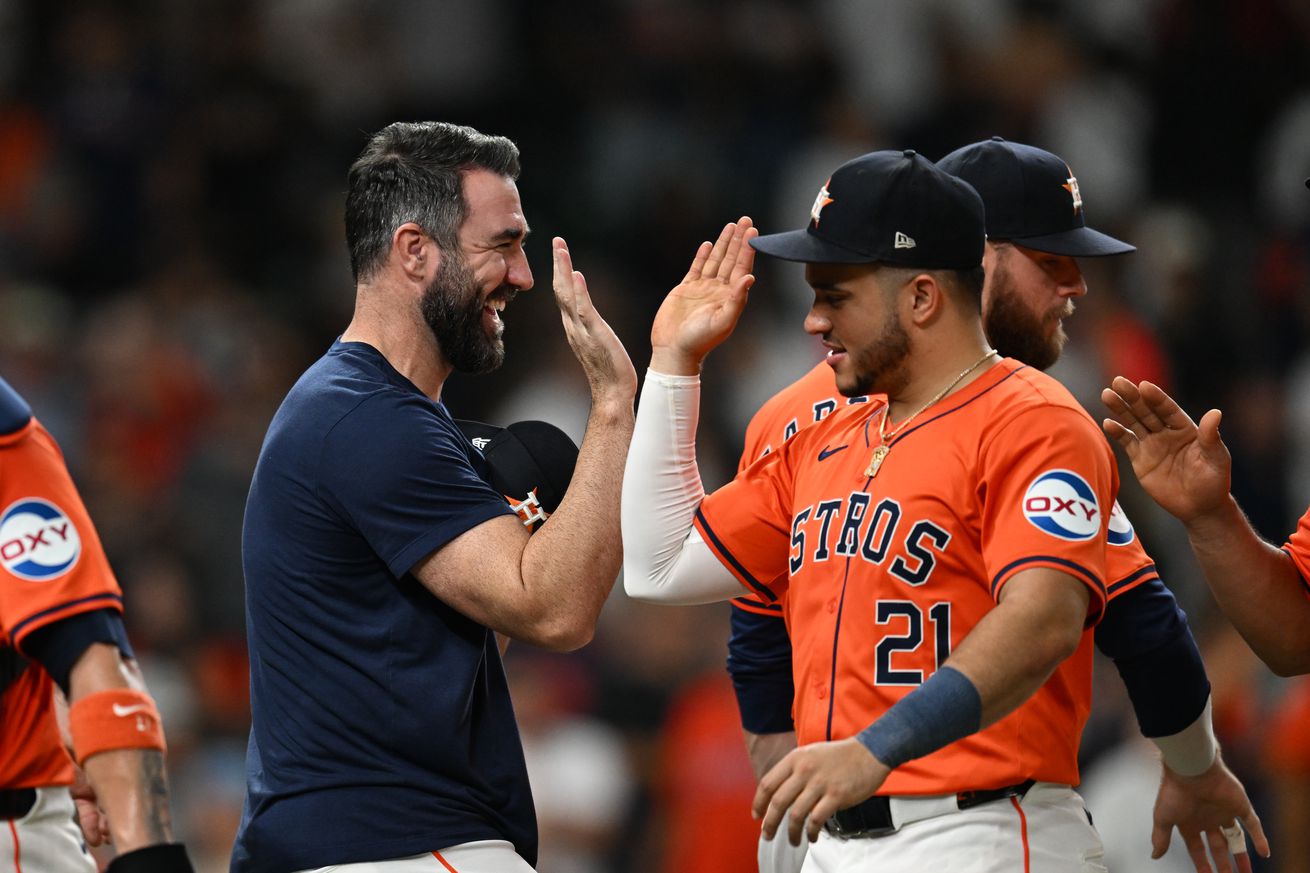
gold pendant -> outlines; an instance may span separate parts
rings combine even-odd
[[[864,474],[870,477],[876,477],[880,467],[890,451],[890,446],[884,445],[880,445],[874,448],[869,465]]]

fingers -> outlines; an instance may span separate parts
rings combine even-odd
[[[1194,833],[1181,834],[1188,854],[1192,860],[1197,873],[1211,873],[1211,870],[1204,843],[1198,834]]]
[[[1230,844],[1220,829],[1213,829],[1205,833],[1214,862],[1217,873],[1233,873],[1229,855],[1230,851]]]
[[[1150,856],[1152,860],[1157,860],[1163,856],[1167,851],[1171,842],[1172,825],[1162,824],[1158,822],[1153,827],[1151,836],[1152,852]]]
[[[1159,421],[1163,427],[1170,429],[1190,430],[1197,426],[1172,398],[1157,386],[1148,381],[1142,381],[1138,387],[1140,405],[1134,405],[1134,410],[1148,422]],[[1151,418],[1144,418],[1147,414]],[[1153,430],[1160,429],[1156,426]]]
[[[585,320],[592,310],[590,298],[585,278],[582,273],[573,269],[570,252],[565,241],[559,237],[555,237],[552,242],[553,270],[553,287],[557,303],[565,317],[566,322],[571,319]]]
[[[1223,413],[1217,409],[1211,409],[1203,415],[1198,425],[1200,445],[1207,450],[1218,448],[1222,443],[1219,430]]]
[[[717,277],[721,266],[737,233],[737,223],[730,222],[725,225],[713,246],[698,278],[711,277]]]
[[[704,271],[705,265],[713,248],[713,244],[708,241],[700,243],[691,265],[687,273],[682,280],[684,283],[693,281],[700,278]]]
[[[1138,439],[1134,434],[1114,419],[1104,419],[1102,423],[1103,429],[1107,436],[1119,444],[1129,455],[1131,460],[1132,454],[1138,447]],[[1106,389],[1106,393],[1113,393]]]
[[[1253,846],[1260,855],[1266,858],[1270,857],[1270,847],[1262,826],[1259,816],[1251,809],[1241,817],[1241,821],[1248,832]]]

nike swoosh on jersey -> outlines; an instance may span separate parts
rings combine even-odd
[[[112,705],[113,714],[119,717],[126,717],[135,713],[147,712],[150,708],[144,704],[140,704],[129,706],[124,706],[116,703]]]
[[[817,459],[818,461],[822,461],[834,454],[848,448],[848,445],[843,445],[836,448],[829,449],[826,445],[820,452]]]

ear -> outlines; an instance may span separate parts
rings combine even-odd
[[[407,278],[416,283],[427,285],[435,275],[440,263],[440,250],[435,241],[415,222],[407,222],[397,227],[393,234],[391,249],[392,259]]]
[[[920,327],[926,327],[939,318],[946,305],[946,291],[931,273],[920,273],[907,285],[904,300],[906,311],[902,314],[909,322]]]

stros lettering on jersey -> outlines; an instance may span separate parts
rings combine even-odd
[[[927,412],[896,437],[876,479],[865,475],[885,403],[841,409],[789,440],[703,501],[696,523],[707,543],[746,587],[771,602],[779,598],[792,635],[796,730],[801,744],[852,736],[925,680],[995,604],[1008,580],[1026,568],[1057,568],[1086,585],[1091,595],[1089,625],[1105,605],[1106,538],[1119,477],[1110,448],[1093,421],[1056,380],[1007,358]],[[1090,707],[1091,633],[1036,694],[1009,716],[983,731],[893,771],[880,794],[933,794],[1014,784],[1028,778],[1077,785],[1076,747]]]
[[[844,398],[837,391],[833,372],[826,362],[820,362],[803,376],[770,398],[753,417],[747,428],[738,470],[742,471],[802,429],[821,420],[844,405],[867,402],[884,403],[884,396]],[[1145,583],[1160,578],[1155,565],[1138,538],[1130,521],[1116,500],[1112,508],[1107,540],[1109,545],[1105,559],[1108,598],[1112,599]],[[754,593],[733,599],[733,605],[756,613],[780,615],[780,602],[768,602]],[[1304,521],[1306,568],[1310,573],[1310,522]]]

